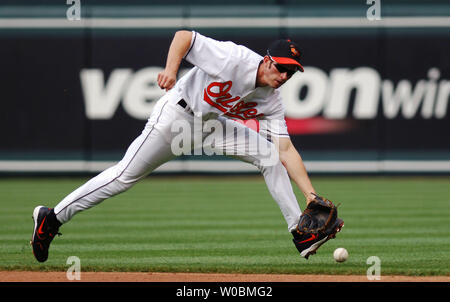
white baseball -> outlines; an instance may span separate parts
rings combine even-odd
[[[343,262],[347,260],[348,256],[348,251],[344,248],[338,248],[334,251],[333,255],[334,259],[338,262]]]

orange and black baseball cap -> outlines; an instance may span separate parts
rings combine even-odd
[[[284,65],[296,65],[299,71],[304,72],[304,69],[300,62],[301,57],[301,53],[297,44],[288,39],[283,39],[275,41],[271,44],[267,50],[267,55],[273,60],[279,64]]]

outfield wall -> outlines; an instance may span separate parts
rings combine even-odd
[[[241,5],[228,1],[232,5],[206,5],[200,1],[187,2],[154,2],[151,6],[145,1],[103,1],[80,1],[80,20],[68,20],[68,11],[72,6],[60,1],[38,1],[39,5],[27,6],[26,1],[2,2],[0,9],[0,57],[2,92],[0,163],[0,173],[55,172],[98,172],[119,160],[129,144],[142,130],[156,100],[164,93],[156,85],[156,76],[164,64],[171,38],[177,29],[190,29],[220,40],[231,40],[249,47],[262,54],[272,40],[286,36],[298,42],[302,49],[305,73],[296,75],[281,88],[286,110],[286,120],[292,140],[302,155],[310,173],[392,173],[403,172],[450,173],[449,108],[450,82],[450,7],[443,1],[409,1],[394,1],[389,5],[381,3],[381,20],[368,20],[367,13],[370,6],[360,1],[345,1],[339,7],[331,2],[293,1],[240,1]],[[157,172],[256,172],[252,166],[220,157],[184,156],[161,167]],[[183,62],[181,73],[191,67]]]

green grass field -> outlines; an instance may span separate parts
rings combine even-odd
[[[381,259],[381,275],[450,275],[450,177],[311,177],[316,190],[337,203],[341,202],[339,216],[345,220],[345,226],[335,239],[330,241],[308,260],[300,257],[292,242],[285,222],[277,205],[270,196],[262,177],[149,177],[126,192],[76,216],[59,230],[64,234],[53,241],[48,262],[36,263],[29,245],[33,225],[31,217],[33,208],[40,203],[52,207],[74,189],[85,182],[88,178],[0,178],[0,270],[67,270],[66,260],[70,256],[80,257],[82,271],[128,271],[260,273],[315,274],[365,274],[370,265],[365,262],[369,256],[376,256]],[[336,263],[331,255],[336,247],[345,247],[349,252],[349,259],[343,263]],[[300,206],[304,208],[304,201],[296,188]]]

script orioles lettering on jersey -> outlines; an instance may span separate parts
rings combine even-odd
[[[229,92],[232,86],[232,81],[228,81],[224,82],[213,82],[209,84],[207,88],[204,89],[204,95],[203,99],[209,104],[214,107],[222,111],[226,115],[231,117],[240,119],[245,120],[258,118],[263,116],[265,114],[259,114],[256,108],[257,104],[256,102],[248,102],[240,101],[240,96],[233,97]]]

